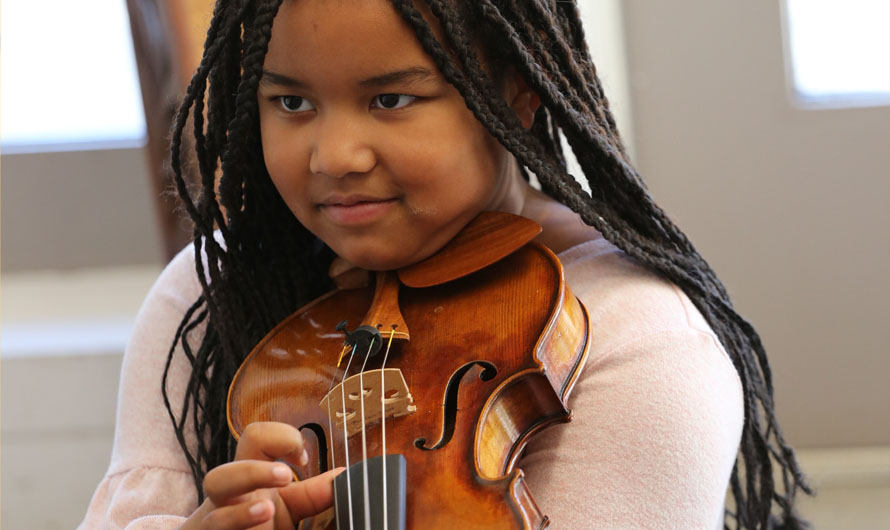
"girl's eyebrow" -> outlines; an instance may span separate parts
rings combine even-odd
[[[360,81],[359,85],[363,87],[381,87],[397,83],[410,82],[419,82],[424,81],[430,78],[436,77],[436,73],[431,69],[419,66],[416,66],[376,76]]]
[[[260,84],[265,85],[275,85],[290,88],[306,88],[306,83],[269,70],[263,69]]]
[[[357,85],[367,88],[377,88],[401,82],[419,82],[436,77],[436,73],[431,69],[419,66],[404,69],[375,76],[359,81]],[[260,84],[281,86],[288,88],[305,88],[309,85],[306,82],[277,73],[270,70],[263,69]]]

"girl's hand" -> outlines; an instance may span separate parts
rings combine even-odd
[[[317,514],[331,506],[333,502],[331,482],[342,469],[336,469],[304,481],[294,482],[292,470],[285,464],[274,460],[280,459],[301,467],[308,463],[300,432],[290,425],[274,422],[256,422],[246,427],[239,440],[234,461],[217,467],[206,474],[203,484],[206,500],[188,519],[180,530],[218,529],[223,530],[236,530],[254,528],[265,530],[293,529],[296,522],[305,517]]]

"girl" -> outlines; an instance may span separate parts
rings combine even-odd
[[[418,262],[437,251],[482,210],[500,210],[532,218],[544,228],[538,240],[560,254],[570,288],[586,305],[595,334],[586,368],[572,395],[573,423],[534,436],[520,464],[541,509],[558,528],[801,528],[793,503],[798,489],[809,491],[774,415],[770,370],[756,331],[733,309],[723,285],[685,237],[650,198],[625,153],[587,49],[574,3],[549,0],[218,0],[208,34],[203,59],[189,87],[174,129],[172,163],[180,196],[195,225],[195,244],[171,262],[149,295],[124,360],[115,449],[108,474],[94,496],[83,527],[172,528],[285,528],[330,506],[332,472],[295,483],[281,458],[296,466],[307,464],[300,432],[277,422],[250,425],[236,444],[227,429],[226,392],[245,354],[281,319],[334,286],[349,288],[366,281],[366,270],[389,270]],[[195,157],[202,178],[201,193],[193,197],[183,179],[182,137],[192,116]],[[593,192],[586,194],[567,171],[560,136],[566,137]],[[733,496],[724,512],[727,483]],[[528,184],[533,173],[541,191]]]

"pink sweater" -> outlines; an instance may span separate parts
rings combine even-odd
[[[706,322],[681,290],[634,263],[602,238],[579,245],[560,254],[570,288],[587,306],[593,329],[593,341],[587,364],[569,400],[574,413],[573,422],[548,429],[533,438],[519,466],[524,470],[533,495],[554,528],[653,529],[721,529],[726,488],[739,443],[743,421],[742,391],[736,370]],[[172,337],[184,313],[200,293],[190,247],[170,262],[143,303],[122,367],[114,447],[108,472],[97,488],[80,528],[172,529],[178,527],[196,507],[195,490],[189,468],[177,442],[160,393],[161,376]],[[180,351],[171,368],[169,387],[172,404],[181,402],[189,366]]]

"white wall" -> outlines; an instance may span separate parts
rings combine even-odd
[[[0,157],[3,173],[0,216],[2,220],[2,266],[4,272],[39,269],[62,269],[160,263],[162,259],[161,244],[144,150],[137,148],[107,149],[94,148],[89,150],[26,154],[4,154]]]
[[[849,446],[890,443],[890,305],[888,215],[890,211],[890,107],[803,111],[792,104],[786,86],[779,2],[719,2],[696,0],[657,2],[634,0],[624,3],[637,164],[657,200],[686,232],[727,284],[739,310],[759,328],[774,368],[777,406],[786,436],[799,447]]]
[[[3,505],[0,514],[0,527],[13,529],[57,530],[74,528],[83,516],[92,493],[108,466],[113,436],[117,381],[121,363],[120,352],[104,354],[4,359],[2,363],[2,382],[0,386],[3,426],[0,442],[2,446],[2,479]]]
[[[109,464],[114,428],[118,381],[123,349],[141,302],[161,270],[157,265],[91,269],[2,273],[2,300],[2,370],[0,374],[0,404],[2,408],[2,430],[0,436],[2,451],[2,508],[0,522],[1,528],[44,529],[74,528],[83,516],[92,493]]]
[[[632,104],[628,73],[625,28],[623,18],[623,9],[620,0],[581,0],[579,5],[589,47],[596,69],[626,148],[633,159],[635,151],[635,140]]]

